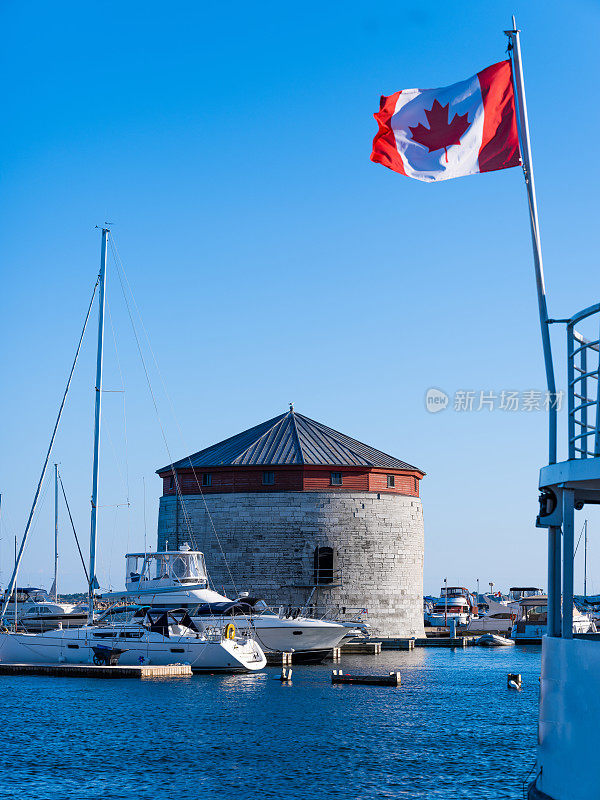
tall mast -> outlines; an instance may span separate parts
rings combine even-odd
[[[53,584],[54,588],[54,598],[56,602],[58,598],[57,576],[58,572],[58,464],[54,463],[55,473],[55,485],[54,508],[54,580]]]
[[[93,459],[90,542],[89,576],[88,599],[88,622],[93,622],[93,610],[94,591],[98,584],[96,577],[96,550],[99,454],[102,384],[105,299],[106,270],[107,254],[107,237],[110,229],[102,228],[101,256],[99,278],[99,304],[98,327],[97,361],[95,391],[95,405]]]

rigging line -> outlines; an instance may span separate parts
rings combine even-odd
[[[110,426],[104,417],[104,429],[112,450],[117,470],[126,494],[125,502],[120,505],[129,506],[130,502],[127,482],[123,474],[119,461],[115,444],[112,435]],[[116,504],[109,504],[109,507],[111,507]],[[99,505],[98,504],[97,508],[104,507]]]
[[[128,504],[130,497],[128,459],[128,444],[127,429],[126,406],[126,395],[124,378],[121,364],[113,320],[109,303],[107,301],[107,307],[110,326],[112,334],[117,365],[121,381],[121,390],[123,394],[123,425],[124,435],[125,457],[125,482]]]
[[[174,479],[178,494],[181,496],[178,478],[172,465],[173,461],[166,435],[160,416],[156,399],[145,360],[143,354],[136,327],[133,318],[123,282],[121,271],[112,239],[114,238],[109,235],[109,240],[117,268],[117,272],[129,318],[132,328],[138,351],[153,404],[157,420],[166,450],[171,463]],[[192,536],[191,525],[187,514],[187,510],[182,502],[185,521],[190,537]]]
[[[179,477],[173,465],[173,459],[166,438],[149,378],[135,326],[127,299],[123,282],[125,280],[145,337],[147,345],[160,379],[164,392],[171,407],[171,411],[183,440],[183,435],[174,408],[159,367],[146,329],[139,309],[112,236],[110,242],[124,298],[132,326],[153,401],[157,418],[160,426],[169,459],[176,492],[176,500],[183,513],[185,526],[188,532],[190,540],[194,543],[194,535],[186,501],[182,492]],[[207,514],[224,561],[229,572],[231,581],[237,594],[238,591],[227,561],[211,515],[206,503],[197,475],[192,467],[193,472],[201,494]],[[207,578],[209,586],[213,583],[210,575],[207,571]]]
[[[577,552],[577,550],[581,541],[581,539],[585,529],[585,522],[580,533],[579,537],[574,553],[573,557],[574,559]]]
[[[75,527],[71,512],[67,498],[66,493],[60,472],[59,473],[59,481],[61,485],[62,491],[69,517],[75,539],[75,540],[86,578],[86,581],[89,585],[89,578],[87,569],[83,555],[81,549]]]
[[[122,272],[135,308],[151,355],[165,395],[170,406],[172,415],[179,432],[180,438],[184,442],[183,432],[172,401],[160,369],[138,306],[116,246],[112,232],[109,238],[115,261]],[[202,486],[195,468],[188,456],[191,469],[205,508],[212,530],[217,542],[235,592],[239,594],[238,590],[226,557],[203,491]],[[175,472],[172,459],[171,460],[171,470],[175,479],[176,490],[180,497],[183,510],[185,503],[179,489],[179,482]]]
[[[117,271],[132,326],[148,382],[149,378],[144,361],[127,299],[125,295],[124,280],[127,286],[143,332],[149,350],[165,394],[171,408],[171,412],[183,442],[183,433],[154,352],[138,305],[129,282],[113,236],[110,235],[110,244],[117,267]],[[179,477],[174,467],[173,460],[163,429],[153,391],[149,383],[157,417],[163,433],[163,437],[170,461],[170,465],[175,487],[177,500],[183,512],[185,525],[192,543],[194,542],[194,536],[187,506],[187,502],[182,493]],[[214,535],[216,539],[224,562],[229,574],[231,582],[237,594],[239,594],[211,514],[205,499],[198,476],[194,467],[190,462],[195,480],[197,485]],[[207,578],[210,586],[212,580],[210,575],[207,571]]]
[[[43,485],[39,501],[38,502],[38,513],[35,518],[31,526],[30,533],[34,533],[37,528],[40,518],[40,514],[44,508],[50,486],[51,486],[52,482],[50,474],[47,474],[45,479]]]
[[[95,283],[79,340],[61,403],[40,477],[31,508],[21,544],[8,587],[8,592],[0,610],[0,622],[4,619],[9,599],[14,588],[20,564],[35,512],[39,496],[41,486],[45,476],[47,467],[51,454],[69,389],[80,352],[100,277],[98,276]]]

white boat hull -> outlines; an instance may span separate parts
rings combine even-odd
[[[427,618],[431,627],[443,627],[448,625],[454,620],[457,625],[466,625],[469,621],[471,617],[469,613],[459,613],[461,614],[453,613],[448,613],[447,615],[443,614],[430,614]]]
[[[500,619],[488,616],[480,616],[470,620],[464,632],[468,633],[473,632],[486,632],[510,635],[513,624],[512,619]]]
[[[480,646],[494,647],[503,646],[514,646],[515,643],[512,640],[496,634],[490,633],[486,633],[476,640],[476,644]]]
[[[253,636],[264,651],[284,652],[326,651],[338,646],[347,633],[347,628],[341,625],[307,618],[289,619],[267,615],[249,618],[238,616],[232,618],[212,617],[194,617],[193,620],[197,627],[208,626],[224,627],[228,622],[233,622],[239,633]]]
[[[163,665],[178,663],[189,663],[194,671],[248,672],[262,669],[266,664],[266,659],[260,647],[252,640],[239,641],[228,639],[213,641],[192,636],[163,637],[158,634],[146,633],[140,638],[98,636],[98,629],[85,627],[80,629],[60,630],[37,634],[5,632],[0,634],[0,661],[12,663],[45,663],[49,664],[66,663],[78,664],[91,663],[94,655],[93,647],[117,647],[126,650],[119,658],[119,664],[124,666],[144,664]]]

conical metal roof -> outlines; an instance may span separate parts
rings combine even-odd
[[[281,465],[362,466],[416,471],[424,474],[422,470],[350,437],[296,412],[291,405],[289,411],[178,461],[173,466],[177,468],[228,466]],[[169,465],[156,472],[161,473],[172,469]]]

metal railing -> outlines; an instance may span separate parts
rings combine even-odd
[[[596,321],[597,338],[588,339],[574,327],[600,312],[600,304],[595,304],[574,315],[567,323],[567,352],[568,374],[567,396],[568,400],[568,435],[569,445],[568,454],[569,460],[600,457],[600,397],[599,393],[600,347],[600,316]]]

